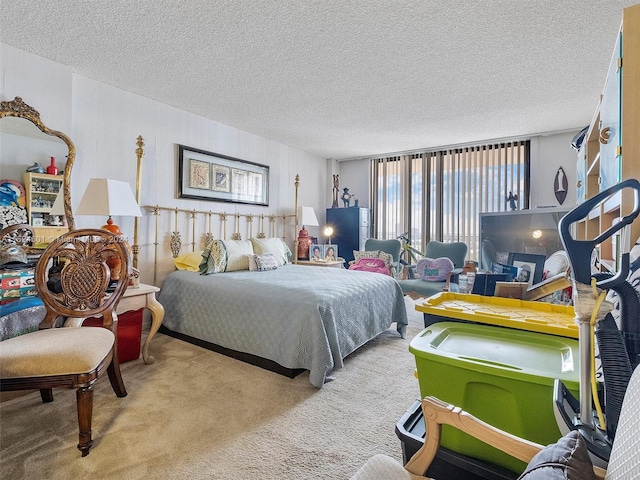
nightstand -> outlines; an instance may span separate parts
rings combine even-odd
[[[142,356],[145,363],[150,364],[154,362],[154,357],[148,353],[149,346],[153,337],[157,332],[163,320],[165,311],[163,306],[156,300],[155,295],[160,289],[152,285],[140,284],[138,288],[130,287],[124,293],[116,309],[116,314],[122,314],[126,312],[138,310],[142,308],[147,308],[151,313],[152,323],[149,332],[142,349]],[[84,318],[74,318],[65,320],[65,326],[77,327],[83,324]]]
[[[313,266],[323,267],[344,268],[344,261],[320,261],[302,260],[298,260],[298,265]]]
[[[150,364],[154,362],[154,357],[148,353],[150,342],[162,323],[164,315],[164,307],[156,300],[155,295],[160,289],[152,285],[140,284],[138,288],[128,287],[117,306],[116,313],[120,314],[128,311],[137,310],[141,308],[147,308],[151,313],[152,323],[147,337],[143,345],[142,354],[143,359],[146,364]]]

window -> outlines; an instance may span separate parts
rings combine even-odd
[[[412,246],[423,252],[429,240],[465,242],[469,248],[468,259],[478,260],[479,236],[479,213],[505,211],[510,209],[510,197],[518,209],[529,207],[529,165],[530,149],[528,140],[491,145],[467,147],[440,151],[424,152],[373,159],[371,163],[371,177],[373,235],[380,239],[395,238],[408,231]]]

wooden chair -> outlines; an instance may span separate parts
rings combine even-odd
[[[122,275],[113,289],[107,260],[120,259],[122,272],[130,273],[130,259],[128,247],[121,239],[107,231],[95,229],[73,230],[53,241],[42,254],[35,268],[36,286],[47,311],[37,331],[22,335],[0,342],[0,391],[39,389],[43,402],[53,402],[52,388],[63,387],[76,389],[79,436],[78,448],[84,457],[88,454],[93,442],[91,434],[94,383],[106,370],[117,397],[123,397],[127,394],[121,375],[117,355],[117,326],[116,305],[127,288],[129,274]],[[102,327],[71,328],[67,325],[81,325],[83,318],[102,317]],[[65,318],[67,327],[57,328]]]

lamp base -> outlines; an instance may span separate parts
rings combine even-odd
[[[110,215],[109,217],[106,224],[101,227],[101,228],[110,232],[114,234],[115,235],[122,235],[122,233],[118,225],[114,224],[113,220],[112,219]]]
[[[309,250],[311,243],[312,245],[312,240],[307,231],[303,226],[298,235],[298,254],[297,258],[302,260],[309,259]]]
[[[110,269],[110,276],[112,281],[115,282],[119,281],[121,276],[121,262],[119,258],[115,256],[107,258],[106,262]],[[101,227],[102,229],[110,232],[115,235],[122,237],[122,241],[126,244],[127,250],[130,250],[129,244],[125,240],[121,231],[118,225],[114,224],[114,223],[110,215],[106,224]]]

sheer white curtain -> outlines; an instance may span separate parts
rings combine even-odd
[[[519,208],[528,208],[529,170],[529,140],[469,147],[438,151],[417,153],[372,159],[370,166],[373,236],[382,239],[395,238],[408,231],[412,246],[423,252],[428,241],[432,240],[465,242],[469,247],[469,259],[478,259],[479,213],[484,212],[506,211],[509,207],[509,194],[513,195]]]

